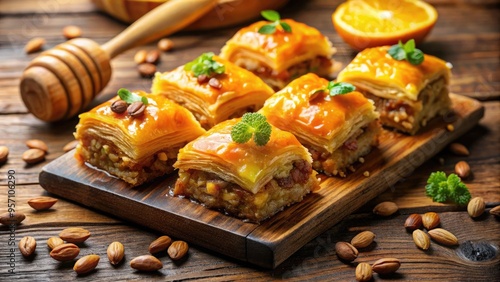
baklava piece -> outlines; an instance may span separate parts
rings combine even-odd
[[[170,173],[174,170],[172,165],[176,160],[179,149],[205,132],[204,130],[189,111],[162,96],[129,92],[139,101],[129,104],[118,97],[112,99],[79,116],[80,120],[76,128],[75,138],[79,141],[75,155],[78,160],[105,171],[135,186],[152,180],[157,177]],[[141,98],[146,103],[140,102]]]
[[[240,117],[247,112],[252,112],[261,108],[265,100],[275,92],[254,74],[210,53],[204,53],[192,62],[165,73],[157,73],[153,82],[152,93],[163,95],[185,107],[192,112],[204,128],[208,129],[220,122],[231,118]]]
[[[378,144],[378,134],[380,130],[380,126],[373,102],[365,98],[361,93],[349,90],[347,94],[331,96],[329,88],[333,86],[338,87],[343,85],[338,85],[321,78],[314,74],[307,74],[293,81],[283,89],[268,99],[260,112],[267,117],[270,123],[279,128],[294,134],[303,145],[310,150],[313,160],[313,169],[331,175],[345,177],[347,172],[355,170],[353,164],[361,159],[371,151],[372,147]]]
[[[429,120],[436,116],[445,114],[450,111],[451,104],[448,87],[450,76],[450,69],[444,60],[425,54],[422,64],[414,65],[405,60],[397,61],[388,54],[389,46],[378,47],[366,49],[358,54],[354,59],[344,70],[339,73],[337,80],[351,83],[368,98],[373,100],[380,115],[381,123],[385,126],[413,135],[426,125]]]
[[[241,144],[233,141],[231,135],[232,128],[242,119],[237,118],[223,122],[215,126],[205,134],[188,144],[180,150],[177,161],[173,166],[179,169],[179,176],[172,194],[179,196],[184,196],[200,203],[209,208],[221,210],[226,213],[239,218],[253,222],[259,222],[271,216],[292,204],[301,201],[306,194],[317,188],[319,184],[316,175],[311,166],[312,159],[306,148],[302,146],[292,134],[272,127],[270,138],[266,145],[259,146],[253,141]]]
[[[294,79],[304,74],[312,72],[324,77],[329,77],[333,71],[333,63],[332,56],[336,51],[329,40],[316,29],[305,24],[289,19],[281,20],[292,29],[288,32],[278,25],[274,33],[268,34],[259,33],[259,29],[271,22],[265,21],[260,21],[243,28],[236,33],[222,48],[220,56],[238,65],[251,71],[260,77],[275,90],[280,90]]]

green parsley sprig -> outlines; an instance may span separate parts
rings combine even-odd
[[[129,104],[131,104],[135,102],[140,101],[145,105],[148,105],[148,99],[144,96],[140,96],[132,92],[127,89],[123,88],[120,88],[117,93],[118,95],[121,99],[122,100]]]
[[[310,99],[311,100],[315,98],[317,94],[321,93],[322,92],[327,92],[328,94],[329,95],[333,97],[334,96],[346,94],[353,92],[356,88],[355,86],[349,83],[343,82],[336,82],[330,81],[327,86],[326,88],[318,89],[313,92],[312,93]]]
[[[223,74],[225,71],[225,67],[223,64],[219,63],[213,59],[214,53],[212,52],[208,52],[202,54],[194,60],[184,65],[184,70],[188,71],[192,71],[195,77],[197,77],[201,75],[205,75],[209,77],[218,74]]]
[[[412,39],[403,44],[400,40],[398,44],[391,46],[387,53],[396,60],[406,60],[412,64],[417,65],[421,64],[424,60],[424,53],[420,50],[415,47],[415,43],[414,39]]]
[[[438,202],[445,202],[450,201],[455,203],[459,205],[466,205],[471,198],[470,192],[466,186],[457,175],[453,173],[446,177],[445,173],[441,171],[431,173],[427,181],[427,185],[425,187],[426,195],[432,197],[433,201]]]
[[[276,30],[277,26],[281,26],[284,31],[287,32],[291,33],[292,32],[292,28],[291,27],[288,23],[281,21],[281,18],[279,13],[273,10],[263,10],[265,11],[261,11],[261,15],[266,19],[272,22],[272,23],[262,26],[258,31],[259,33],[264,34],[272,34],[276,32]]]
[[[249,141],[253,137],[254,142],[258,146],[263,146],[267,144],[270,139],[272,128],[268,122],[265,116],[259,113],[245,113],[242,118],[241,121],[234,125],[231,131],[231,137],[234,142],[239,143],[245,143]]]

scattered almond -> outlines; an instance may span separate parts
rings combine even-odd
[[[156,66],[154,64],[148,63],[142,63],[137,66],[137,69],[141,77],[145,78],[149,78],[153,77],[157,70]]]
[[[387,202],[382,202],[375,206],[373,210],[373,213],[383,216],[389,216],[393,214],[398,211],[398,207],[394,202],[386,201]]]
[[[28,204],[34,209],[40,211],[49,209],[59,200],[51,197],[42,196],[42,197],[33,198],[29,200],[28,199]]]
[[[426,212],[422,217],[422,222],[424,226],[427,230],[430,230],[436,227],[440,224],[440,218],[438,214],[434,212]]]
[[[81,29],[78,26],[70,25],[63,28],[63,36],[67,39],[71,39],[79,37],[81,37],[82,33]]]
[[[2,164],[6,162],[8,158],[9,152],[9,151],[8,147],[4,146],[0,146],[0,164]]]
[[[430,245],[430,239],[429,237],[426,233],[419,229],[417,229],[413,231],[412,235],[414,242],[419,249],[425,250],[429,249]]]
[[[164,39],[159,40],[157,45],[158,49],[164,52],[170,51],[174,46],[174,45],[173,41],[167,38],[162,38]]]
[[[135,53],[134,58],[135,63],[138,64],[138,65],[146,62],[146,58],[148,53],[148,51],[143,49],[144,50],[140,50]]]
[[[47,245],[51,250],[60,245],[64,244],[64,242],[61,238],[57,237],[50,237],[47,241]]]
[[[68,152],[75,148],[76,148],[77,144],[78,146],[79,141],[78,140],[74,140],[69,142],[63,147],[63,151],[66,152]]]
[[[186,242],[182,241],[175,241],[169,246],[167,251],[171,259],[175,260],[179,260],[183,258],[187,253],[189,249],[188,245]]]
[[[95,269],[98,264],[100,259],[99,255],[92,254],[79,258],[74,265],[73,270],[78,274],[84,274],[89,272]]]
[[[64,240],[70,243],[79,243],[83,242],[89,238],[91,234],[89,231],[83,228],[75,227],[70,227],[72,228],[67,228],[60,232],[59,237]]]
[[[449,147],[450,150],[453,154],[461,156],[467,156],[470,154],[468,149],[462,144],[458,143],[451,143]]]
[[[381,274],[387,274],[396,272],[400,267],[401,264],[398,258],[382,258],[373,263],[372,268],[373,271],[378,273]]]
[[[472,218],[476,218],[480,216],[484,213],[485,209],[485,203],[482,197],[475,197],[469,201],[467,208],[467,210],[469,214]]]
[[[0,223],[4,225],[9,225],[13,224],[17,225],[21,223],[26,217],[24,214],[24,213],[17,211],[18,212],[9,213],[11,212],[6,212],[0,215]]]
[[[35,164],[41,162],[45,160],[45,156],[46,152],[42,150],[35,148],[31,149],[29,149],[22,154],[22,159],[28,164]]]
[[[372,267],[367,263],[362,262],[358,264],[355,271],[356,280],[362,282],[370,281],[372,278]]]
[[[172,239],[168,236],[161,236],[152,242],[149,246],[149,252],[152,254],[167,250],[170,245],[171,245],[172,241]]]
[[[115,241],[110,244],[107,249],[107,255],[109,260],[112,265],[118,265],[122,260],[124,256],[124,247],[122,243]]]
[[[455,166],[455,172],[459,177],[463,179],[467,178],[470,174],[471,172],[469,164],[465,161],[459,161]]]
[[[337,242],[335,246],[335,250],[338,257],[343,260],[348,261],[352,261],[356,259],[359,253],[357,249],[349,243],[345,242]]]
[[[491,214],[497,217],[500,217],[500,205],[496,206],[490,209],[489,212]]]
[[[34,252],[36,248],[36,241],[33,237],[29,236],[26,236],[22,238],[19,243],[19,249],[21,253],[24,257],[28,257],[31,256]]]
[[[48,151],[48,147],[44,141],[36,139],[30,139],[32,140],[28,140],[24,143],[26,144],[28,148],[33,149],[38,149],[43,150],[46,154]]]
[[[146,63],[155,64],[155,65],[159,62],[161,53],[157,50],[152,50],[147,53],[145,60]]]
[[[32,39],[25,45],[24,49],[27,54],[33,53],[38,51],[42,49],[43,45],[46,43],[45,39],[40,37],[37,37]]]
[[[428,234],[432,239],[433,240],[443,245],[450,246],[458,245],[458,240],[455,235],[454,235],[450,232],[444,229],[440,228],[436,228],[431,230],[430,231],[429,229]]]
[[[50,256],[54,259],[58,261],[67,261],[72,260],[77,257],[80,251],[79,247],[72,243],[66,243],[57,246],[50,252]]]
[[[358,249],[360,248],[364,248],[370,245],[373,241],[375,237],[375,235],[373,232],[369,231],[364,231],[362,232],[361,232],[354,237],[353,237],[351,241],[351,245]]]
[[[410,215],[406,220],[404,226],[408,231],[413,231],[420,228],[422,225],[422,216],[419,214],[410,214]]]
[[[146,272],[156,271],[162,268],[163,266],[162,262],[160,260],[155,257],[151,255],[142,255],[131,260],[130,265],[133,268],[140,271],[148,271]]]

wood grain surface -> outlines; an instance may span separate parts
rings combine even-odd
[[[424,52],[438,56],[453,64],[451,91],[481,100],[486,114],[478,125],[457,139],[471,151],[469,156],[456,156],[446,148],[411,172],[402,173],[400,181],[333,227],[311,240],[272,271],[245,263],[192,244],[186,259],[180,262],[173,262],[165,255],[159,256],[165,267],[159,271],[151,274],[136,272],[128,266],[131,258],[147,253],[147,246],[162,233],[61,198],[53,208],[45,212],[36,212],[26,204],[28,199],[42,195],[58,196],[46,193],[39,183],[38,176],[43,166],[64,154],[62,147],[72,139],[77,119],[55,124],[41,122],[28,113],[20,98],[18,87],[22,71],[37,54],[27,55],[23,52],[24,44],[35,35],[47,39],[46,50],[66,40],[61,34],[64,26],[71,24],[81,26],[84,36],[103,44],[127,27],[101,13],[87,0],[66,1],[56,0],[1,0],[0,6],[0,145],[10,148],[9,160],[0,167],[0,212],[6,212],[9,188],[7,182],[8,170],[15,171],[16,180],[15,197],[17,210],[25,213],[27,217],[13,232],[0,225],[0,281],[121,281],[128,280],[151,281],[215,281],[242,280],[269,281],[273,280],[312,281],[354,281],[354,271],[358,261],[371,263],[383,257],[396,257],[401,259],[402,265],[395,275],[383,276],[375,275],[373,281],[400,280],[417,281],[498,281],[500,274],[499,246],[500,220],[487,214],[476,220],[471,219],[464,208],[452,205],[436,203],[426,196],[423,188],[430,173],[439,170],[451,173],[458,161],[465,160],[470,164],[473,175],[465,180],[473,196],[483,196],[487,205],[487,211],[500,203],[500,20],[500,5],[497,0],[437,0],[427,1],[435,6],[439,14],[438,22],[428,38],[420,47]],[[467,241],[486,242],[497,247],[495,259],[475,263],[462,257],[458,248],[448,248],[432,242],[430,251],[424,252],[415,247],[410,235],[402,227],[409,213],[422,213],[435,210],[442,218],[442,227],[454,232],[461,244]],[[50,258],[45,242],[50,236],[56,236],[62,229],[74,226],[84,227],[93,233],[82,247],[82,255],[93,253],[101,254],[101,261],[94,272],[78,278],[72,269],[74,262],[60,263]],[[332,27],[330,16],[341,0],[320,0],[304,1],[292,0],[281,12],[284,17],[290,17],[316,27],[331,39],[337,49],[336,60],[344,64],[348,63],[356,53],[342,42]],[[171,37],[176,45],[175,49],[161,55],[160,71],[166,71],[186,62],[202,52],[209,51],[218,52],[224,43],[240,27],[233,27],[214,31],[181,33]],[[155,43],[127,51],[112,62],[113,77],[94,105],[112,97],[120,87],[148,90],[152,81],[139,77],[132,58],[139,49],[155,50]],[[355,263],[347,264],[337,259],[334,248],[336,241],[348,241],[361,230],[371,230],[376,234],[375,243],[362,251]],[[14,235],[16,244],[25,235],[34,236],[38,243],[35,257],[31,260],[23,259],[15,247],[15,274],[8,275],[10,247],[7,241]],[[35,165],[26,165],[20,158],[26,148],[24,141],[35,138],[43,139],[50,148],[46,161]],[[108,244],[116,240],[125,244],[125,262],[115,268],[108,263],[105,253]],[[385,200],[392,200],[400,206],[399,213],[389,218],[376,217],[370,212],[374,205]],[[206,240],[218,240],[212,236]]]

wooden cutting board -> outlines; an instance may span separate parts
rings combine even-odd
[[[40,174],[40,185],[49,192],[59,196],[169,235],[176,239],[180,239],[234,258],[267,268],[274,268],[307,243],[387,189],[393,186],[398,180],[411,174],[412,171],[441,150],[449,143],[475,126],[484,114],[484,109],[478,101],[462,96],[451,94],[455,114],[434,120],[419,136],[410,136],[383,130],[380,146],[368,155],[364,164],[356,166],[357,171],[346,178],[332,178],[322,177],[321,189],[305,197],[303,201],[287,208],[261,224],[248,223],[202,206],[188,200],[169,196],[169,190],[177,179],[175,174],[137,188],[130,188],[126,183],[107,174],[79,164],[73,156],[74,152],[69,152],[45,166]],[[454,130],[449,132],[446,128],[447,124],[453,124]],[[362,175],[366,170],[370,173],[369,177]]]

